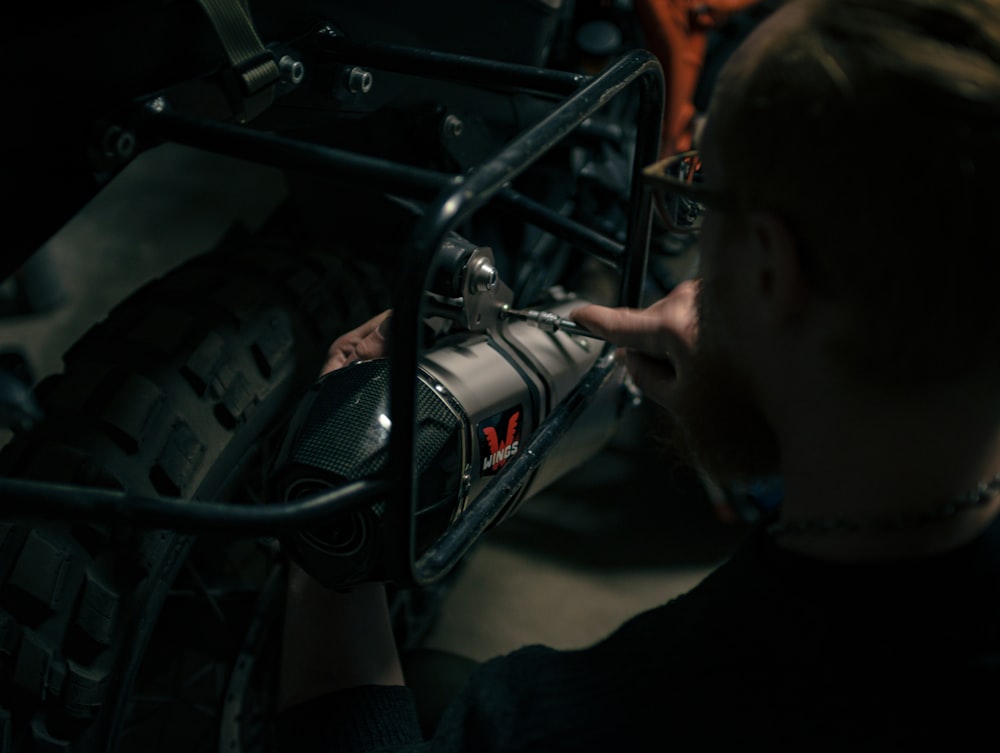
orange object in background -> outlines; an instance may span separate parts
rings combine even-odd
[[[732,14],[757,4],[761,0],[635,0],[635,9],[646,36],[648,49],[657,56],[663,66],[666,85],[666,92],[661,151],[662,157],[690,149],[692,145],[695,108],[693,101],[707,50],[708,32],[728,19]]]

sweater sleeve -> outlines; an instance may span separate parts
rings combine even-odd
[[[365,686],[334,692],[301,703],[279,712],[276,722],[277,750],[281,753],[343,752],[358,753],[373,753],[377,751],[416,751],[421,749],[422,739],[413,698],[409,689],[402,686]]]
[[[432,739],[423,741],[411,691],[404,687],[369,686],[335,692],[289,708],[279,714],[277,725],[280,753],[306,753],[332,751],[348,753],[415,753],[422,751],[441,753],[507,751],[541,747],[548,750],[594,750],[606,722],[617,728],[607,712],[607,677],[594,666],[589,651],[564,652],[541,646],[531,646],[480,665],[443,715]]]

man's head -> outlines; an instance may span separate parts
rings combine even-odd
[[[829,388],[879,395],[965,382],[995,391],[1000,382],[1000,313],[995,305],[1000,277],[1000,2],[945,0],[791,0],[756,30],[729,61],[718,83],[701,142],[706,187],[728,193],[739,209],[710,210],[703,225],[699,344],[685,396],[675,411],[700,464],[721,481],[778,472],[787,443],[781,430],[782,416],[801,415],[808,402],[826,399]]]
[[[760,27],[731,59],[718,83],[705,134],[708,170],[718,169],[745,209],[770,211],[785,223],[796,246],[802,270],[812,292],[840,306],[845,325],[828,339],[831,358],[850,376],[902,387],[973,376],[1000,384],[1000,315],[996,306],[1000,267],[1000,3],[995,0],[791,0]]]

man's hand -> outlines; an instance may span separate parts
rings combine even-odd
[[[387,351],[387,340],[391,310],[385,310],[358,327],[338,337],[328,349],[326,361],[321,371],[321,376],[357,360],[366,360],[385,356]]]
[[[645,309],[612,308],[590,304],[576,309],[570,314],[573,321],[625,349],[625,363],[638,388],[652,400],[669,409],[684,386],[697,336],[697,281],[685,281],[676,286],[671,293]]]
[[[293,562],[289,570],[278,696],[279,710],[337,690],[364,685],[401,685],[404,681],[393,634],[385,587],[382,583],[365,583],[342,592],[326,588]],[[335,340],[329,349],[321,374],[329,373],[354,361],[382,357],[386,352],[388,326],[391,310],[386,310]]]

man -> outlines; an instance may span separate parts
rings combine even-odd
[[[730,60],[719,82],[699,147],[704,180],[696,191],[708,204],[701,227],[701,275],[642,312],[587,306],[573,313],[576,321],[622,346],[629,369],[647,396],[670,408],[685,429],[698,462],[720,479],[780,473],[786,494],[779,516],[755,529],[735,555],[687,595],[631,620],[595,647],[566,653],[533,646],[482,665],[448,711],[428,747],[432,750],[993,750],[1000,677],[1000,321],[995,302],[1000,259],[1000,3],[982,0],[791,0],[759,27]],[[280,720],[290,749],[418,750],[421,738],[390,642],[370,637],[384,607],[377,589],[332,597],[300,577],[290,597]],[[335,343],[335,364],[364,353],[381,337],[373,324]]]

